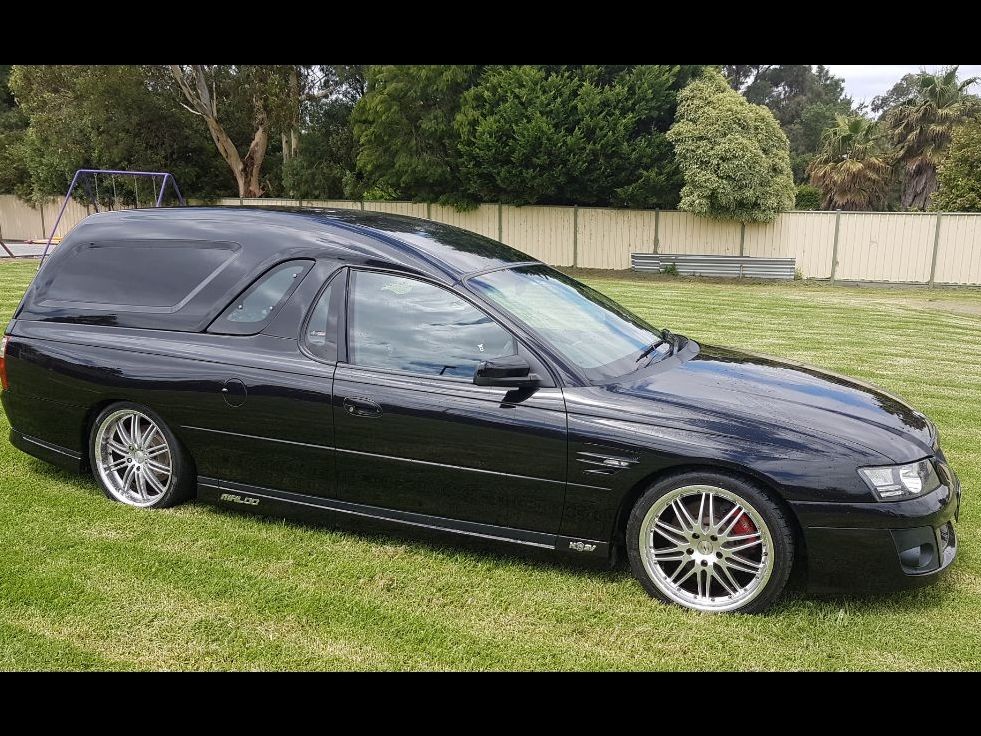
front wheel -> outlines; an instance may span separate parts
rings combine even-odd
[[[160,418],[148,408],[129,402],[120,402],[107,407],[97,416],[90,433],[90,461],[94,476],[105,493],[111,499],[135,507],[159,508],[171,506],[187,498],[193,487],[193,472],[185,452],[174,435]]]
[[[760,489],[744,480],[726,474],[705,472],[672,476],[659,481],[639,498],[628,519],[626,541],[632,571],[648,592],[658,599],[703,612],[759,612],[770,606],[783,591],[791,571],[794,555],[793,532],[783,510]]]

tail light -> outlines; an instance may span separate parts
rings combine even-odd
[[[3,336],[0,340],[0,386],[3,390],[7,390],[9,386],[6,370],[6,365],[5,356],[7,344],[9,339],[7,336]]]

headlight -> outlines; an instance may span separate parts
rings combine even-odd
[[[940,486],[940,481],[933,464],[928,458],[920,461],[903,465],[859,468],[858,472],[880,500],[902,500],[927,494]]]

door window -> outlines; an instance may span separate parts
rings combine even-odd
[[[472,378],[479,363],[485,360],[515,354],[517,345],[510,333],[470,303],[445,289],[422,281],[390,274],[354,270],[352,276],[349,306],[349,359],[353,365],[399,370],[441,376]]]

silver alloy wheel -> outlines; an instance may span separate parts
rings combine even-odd
[[[720,612],[738,609],[753,600],[763,590],[773,571],[773,540],[768,526],[758,511],[740,495],[719,487],[704,485],[691,485],[672,490],[657,500],[645,516],[640,526],[639,540],[641,556],[645,570],[656,587],[670,599],[686,607],[702,611]]]
[[[152,506],[161,499],[171,483],[173,464],[171,449],[163,433],[153,420],[141,412],[131,409],[121,409],[108,415],[100,425],[95,442],[95,455],[97,470],[102,481],[116,499],[130,505],[142,507]]]

